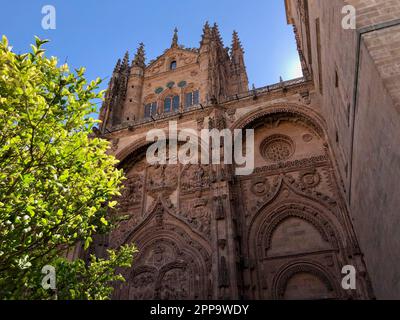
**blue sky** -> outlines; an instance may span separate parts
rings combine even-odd
[[[118,58],[122,57],[127,49],[133,55],[139,42],[144,41],[146,48],[147,62],[161,54],[170,45],[174,27],[179,28],[179,43],[189,47],[198,47],[205,21],[218,23],[225,46],[231,46],[232,30],[237,30],[245,50],[245,56],[250,86],[254,83],[258,87],[278,82],[281,75],[285,80],[300,76],[298,56],[292,27],[287,25],[283,0],[203,0],[199,1],[189,0],[184,1],[180,0],[79,0],[2,0],[0,7],[2,14],[0,22],[0,34],[6,34],[15,52],[25,52],[30,50],[29,44],[34,42],[34,35],[52,40],[46,46],[48,55],[58,56],[60,62],[66,61],[73,68],[85,66],[87,70],[87,76],[90,80],[98,77],[107,78],[101,87],[106,87],[110,75]],[[41,21],[44,16],[41,12],[43,5],[53,5],[56,9],[56,30],[42,30]]]

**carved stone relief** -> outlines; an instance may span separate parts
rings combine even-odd
[[[252,175],[243,177],[230,177],[229,172],[235,168],[211,165],[168,165],[148,166],[137,162],[129,169],[120,201],[121,212],[127,212],[130,217],[111,236],[112,246],[117,247],[130,240],[133,230],[140,230],[140,235],[137,239],[140,253],[127,277],[128,281],[119,291],[118,296],[133,299],[163,299],[170,300],[218,298],[231,297],[230,288],[238,284],[244,296],[274,298],[301,297],[301,292],[295,288],[304,284],[304,296],[314,298],[337,298],[336,294],[328,284],[329,270],[336,272],[339,259],[346,261],[348,255],[341,256],[343,243],[347,231],[338,202],[336,181],[328,154],[321,153],[321,138],[317,136],[317,130],[303,128],[308,126],[304,121],[294,130],[298,120],[288,120],[285,115],[285,126],[281,126],[279,116],[256,128],[262,130],[256,138],[260,153],[257,153],[257,166]],[[292,261],[300,256],[321,263],[320,272],[314,272],[315,268],[292,269],[273,283],[283,265]],[[222,128],[235,117],[234,109],[220,110],[220,114],[208,122],[210,128]],[[199,130],[207,126],[208,119],[199,114],[193,117],[194,124]],[[140,246],[141,238],[167,233],[155,241],[146,242]],[[243,259],[236,275],[231,266],[238,262],[238,256]],[[240,278],[247,273],[242,283],[237,283]],[[253,230],[254,226],[261,227],[257,232]]]
[[[193,200],[184,202],[182,206],[182,216],[185,220],[193,229],[198,231],[205,235],[209,238],[210,234],[211,215],[210,212],[208,200],[200,198]]]
[[[314,169],[310,169],[312,170],[305,171],[300,173],[300,181],[302,185],[306,188],[313,188],[317,187],[320,183],[321,181],[321,177],[319,173]]]
[[[141,202],[143,194],[143,187],[144,185],[143,180],[144,180],[142,175],[135,174],[130,176],[130,177],[123,181],[123,188],[121,193],[121,197],[119,200],[119,204],[121,208],[121,211],[126,211],[130,208],[136,206],[141,205]]]
[[[209,187],[211,179],[210,169],[208,165],[189,165],[184,168],[182,173],[181,180],[181,191],[184,193],[188,193],[207,188]]]
[[[158,195],[160,192],[164,194],[171,194],[177,188],[178,180],[177,174],[178,169],[178,165],[155,165],[149,167],[147,175],[148,175],[147,180],[147,190],[153,195]]]
[[[253,194],[257,196],[262,196],[266,195],[269,191],[270,190],[270,186],[267,178],[263,177],[256,177],[252,179],[250,183],[251,185],[250,189]]]
[[[141,248],[129,277],[127,283],[121,286],[117,295],[127,296],[131,299],[149,299],[178,300],[193,299],[201,297],[200,287],[205,284],[204,274],[199,275],[203,261],[198,261],[188,254],[186,249],[182,248],[179,240],[174,241],[170,239],[161,238],[153,242],[148,244],[145,248]],[[199,284],[201,280],[204,284]]]
[[[293,155],[295,148],[293,140],[287,136],[283,135],[276,135],[278,134],[267,137],[261,144],[260,147],[260,153],[267,161],[278,162],[284,161],[289,159]]]

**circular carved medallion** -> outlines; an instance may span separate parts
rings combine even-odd
[[[321,177],[318,172],[314,171],[306,171],[308,172],[303,172],[300,176],[300,180],[303,185],[307,188],[313,188],[319,185],[320,181],[321,181]]]
[[[276,162],[284,161],[290,158],[293,154],[295,150],[294,142],[289,137],[284,135],[276,134],[277,135],[272,135],[267,138],[262,142],[260,146],[260,150],[261,154],[266,160]]]
[[[267,179],[263,178],[255,178],[251,183],[251,188],[250,188],[252,193],[258,196],[262,196],[268,193],[270,187]]]

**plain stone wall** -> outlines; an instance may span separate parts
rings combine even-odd
[[[357,53],[358,33],[374,26],[379,27],[390,22],[400,21],[400,0],[308,0],[312,62],[309,58],[308,47],[305,43],[307,37],[303,34],[306,29],[300,20],[297,0],[291,0],[291,17],[299,30],[303,51],[313,73],[316,97],[312,103],[321,103],[321,112],[326,121],[330,144],[336,159],[340,176],[343,181],[343,190],[348,202],[353,223],[366,263],[376,297],[380,299],[400,299],[400,157],[400,25],[372,31],[363,35],[361,39],[361,50]],[[357,30],[344,30],[341,26],[343,15],[341,11],[345,4],[355,5],[357,12]],[[318,63],[316,24],[318,18],[320,23],[321,55],[321,67]],[[318,90],[320,74],[322,81],[322,91]],[[358,82],[356,80],[358,60],[359,64]]]
[[[400,129],[400,119],[398,111],[395,107],[392,100],[383,84],[376,66],[364,44],[362,48],[359,89],[359,97],[356,115],[352,198],[351,203],[351,210],[361,246],[377,298],[388,299],[400,299],[400,166],[400,149],[399,145]]]
[[[393,99],[397,109],[400,111],[400,20],[399,25],[369,33],[364,35],[363,39],[368,49],[369,53],[375,64],[382,80],[386,88]],[[400,12],[399,14],[399,20],[400,18]]]
[[[354,6],[357,10],[357,27],[362,28],[379,23],[396,19],[400,19],[400,2],[397,0],[346,0],[344,4],[350,4]]]

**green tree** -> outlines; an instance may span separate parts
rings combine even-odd
[[[51,299],[55,293],[41,288],[41,270],[44,265],[51,265],[56,268],[57,282],[57,297],[64,299],[107,299],[112,291],[110,281],[124,280],[116,271],[117,267],[130,267],[135,249],[132,245],[123,247],[116,251],[109,250],[107,259],[99,259],[92,257],[90,263],[79,260],[71,262],[62,258],[64,252],[78,243],[84,243],[85,250],[90,246],[94,234],[108,232],[115,224],[107,212],[116,205],[114,198],[119,195],[120,182],[123,178],[122,172],[116,169],[117,159],[107,154],[108,142],[102,139],[89,136],[98,121],[89,116],[96,110],[94,101],[101,98],[103,93],[97,91],[100,79],[88,83],[84,76],[84,68],[71,72],[66,64],[59,66],[56,57],[46,58],[42,45],[49,41],[36,38],[36,45],[32,45],[32,53],[16,54],[10,49],[7,38],[3,36],[0,46],[0,299],[29,299],[34,298]]]

